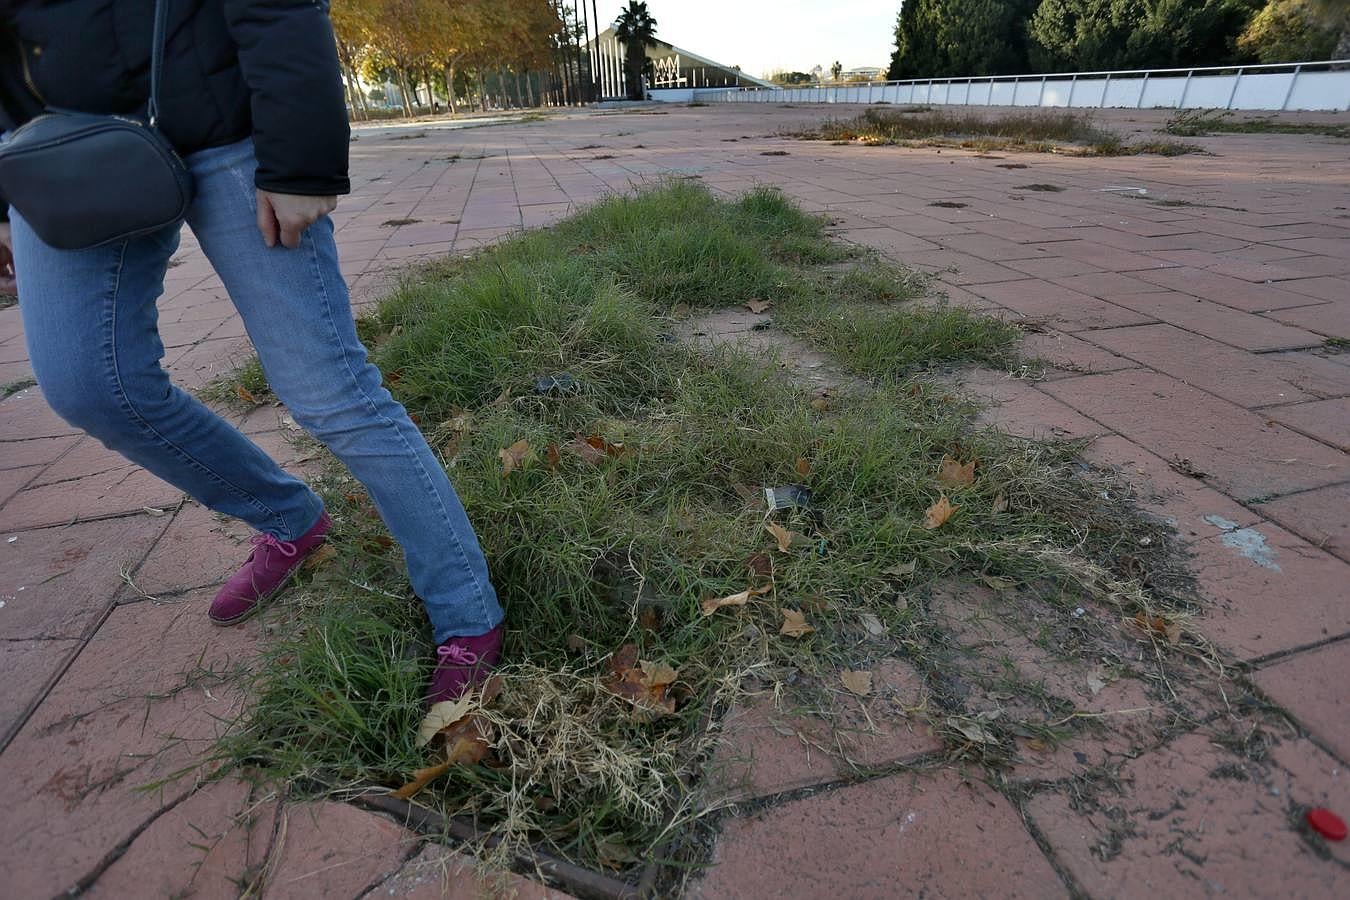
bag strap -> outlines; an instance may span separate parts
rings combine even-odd
[[[148,122],[151,127],[156,127],[159,113],[158,104],[161,72],[166,41],[167,19],[169,0],[156,0],[155,9],[151,64],[151,88],[147,106]]]

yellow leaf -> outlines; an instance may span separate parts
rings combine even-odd
[[[420,747],[426,746],[442,730],[464,718],[475,703],[471,694],[454,701],[442,701],[433,705],[428,712],[420,725],[416,745]]]
[[[937,529],[947,522],[960,508],[960,506],[953,506],[944,493],[940,499],[925,511],[924,527],[930,530]]]
[[[522,439],[509,447],[499,451],[499,457],[502,463],[503,471],[503,477],[507,477],[514,471],[523,466],[531,454],[531,448],[527,440]]]
[[[768,586],[757,588],[751,588],[735,594],[720,598],[709,598],[701,601],[701,611],[703,616],[710,616],[722,607],[731,606],[744,606],[753,596],[760,596],[767,593],[772,589]]]
[[[429,767],[417,770],[413,773],[410,781],[398,789],[392,792],[392,796],[403,799],[409,799],[418,793],[429,783],[449,770],[452,763],[448,758],[446,761]]]
[[[664,663],[656,663],[644,661],[639,661],[637,665],[642,674],[641,683],[646,687],[651,689],[665,687],[675,682],[678,677],[678,671]]]
[[[773,522],[767,522],[766,527],[775,538],[780,552],[787,552],[794,541],[802,536],[798,533],[792,532]]]
[[[973,460],[963,465],[948,455],[944,455],[939,468],[937,479],[943,486],[950,488],[959,488],[971,485],[975,481],[974,471],[977,463]]]
[[[811,463],[805,458],[798,458],[795,464],[795,471],[803,478],[808,477],[812,471]]]
[[[790,609],[782,609],[784,619],[779,634],[796,638],[802,637],[814,631],[813,627],[806,622],[804,613]]]
[[[259,402],[255,395],[242,383],[236,381],[235,388],[236,395],[243,401],[252,405],[259,405]]]
[[[873,674],[869,671],[856,671],[846,670],[841,673],[841,681],[848,690],[858,696],[866,696],[871,693]]]
[[[762,314],[768,311],[773,305],[772,301],[760,299],[751,299],[744,304],[747,309],[753,313],[758,314]]]

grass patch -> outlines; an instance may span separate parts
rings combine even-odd
[[[0,383],[0,400],[5,399],[14,394],[31,387],[36,386],[37,382],[33,377],[25,377],[4,383]]]
[[[1218,112],[1210,111],[1186,111],[1178,114],[1169,121],[1164,129],[1169,134],[1189,137],[1220,134],[1279,134],[1314,135],[1345,139],[1350,139],[1350,124],[1316,123],[1282,121],[1274,117],[1236,118],[1231,111]]]
[[[869,109],[857,117],[847,120],[828,120],[817,129],[790,135],[804,139],[918,146],[948,146],[987,152],[994,150],[1073,153],[1082,155],[1111,156],[1146,154],[1176,155],[1204,152],[1202,148],[1181,142],[1153,141],[1126,143],[1120,136],[1096,126],[1086,115],[1064,112],[1040,111],[994,116],[969,111],[943,110],[917,111]]]
[[[939,630],[923,598],[941,583],[1026,585],[1058,620],[1077,607],[1104,608],[1114,629],[1121,611],[1180,610],[1182,600],[1144,585],[1169,545],[1165,531],[1136,521],[1122,489],[1081,478],[1074,445],[1023,442],[973,424],[974,407],[920,374],[959,363],[1013,364],[1015,330],[951,306],[912,303],[925,287],[915,275],[829,242],[823,224],[768,188],[723,201],[695,182],[676,182],[632,196],[612,198],[550,228],[522,235],[476,255],[420,268],[360,326],[393,391],[419,421],[445,462],[479,532],[509,618],[503,690],[487,711],[495,749],[491,764],[451,770],[417,798],[446,813],[466,815],[503,840],[495,853],[530,843],[582,864],[629,876],[702,811],[691,792],[707,757],[706,723],[734,700],[749,674],[773,684],[830,679],[882,657],[937,653]],[[422,613],[360,487],[334,466],[319,483],[336,522],[333,557],[272,612],[276,636],[255,676],[252,709],[220,748],[226,759],[260,764],[294,784],[400,784],[432,758],[414,745],[431,648]],[[860,380],[822,398],[748,351],[699,349],[671,338],[673,319],[754,300],[771,301],[774,326],[830,354]],[[612,654],[627,642],[636,644],[640,658],[678,669],[673,715],[645,717],[601,686]],[[581,433],[624,445],[623,452],[595,464],[564,454],[551,466],[546,451]],[[972,483],[943,489],[934,477],[944,456],[977,461]],[[769,512],[762,488],[786,485],[808,488],[811,505]],[[767,590],[745,606],[702,616],[699,601],[744,591],[750,584]],[[537,456],[504,478],[499,450],[526,439]],[[815,631],[798,641],[778,636],[784,610],[802,611]],[[940,528],[924,527],[925,512],[945,491],[959,510]],[[1021,728],[1048,735],[1054,730],[1011,717],[983,727],[1008,742]],[[569,374],[579,388],[557,397],[535,393],[536,378]],[[766,518],[800,536],[779,553]],[[943,717],[963,714],[959,694],[939,691]],[[969,741],[945,725],[954,753],[968,753]],[[862,616],[886,632],[884,641],[858,629]],[[236,379],[256,395],[259,370]]]
[[[17,294],[0,293],[0,310],[7,309],[17,305],[18,301]]]

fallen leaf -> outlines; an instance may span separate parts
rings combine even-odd
[[[1132,620],[1135,625],[1148,634],[1165,638],[1170,644],[1177,644],[1181,638],[1182,630],[1180,624],[1170,621],[1162,616],[1139,613]]]
[[[372,539],[374,543],[383,549],[389,549],[394,546],[394,542],[392,538],[387,535],[379,534],[381,535],[375,535]]]
[[[507,477],[515,470],[522,468],[531,455],[531,447],[527,440],[522,439],[509,447],[499,451],[499,457],[502,463],[502,476]]]
[[[1006,496],[1003,492],[999,492],[994,499],[992,506],[992,511],[996,514],[1001,514],[1005,512],[1009,509],[1009,502]]]
[[[551,471],[555,471],[559,468],[561,460],[560,453],[557,445],[551,442],[546,449],[546,454],[547,466]]]
[[[679,672],[667,664],[637,660],[637,646],[631,643],[625,645],[611,657],[610,672],[602,681],[606,689],[635,705],[639,717],[667,715],[674,713],[676,706],[675,698],[667,696],[667,688],[675,682]]]
[[[338,551],[330,543],[324,543],[308,555],[300,566],[304,571],[314,571],[330,560],[338,557]]]
[[[773,566],[772,557],[767,553],[757,552],[750,555],[746,560],[746,564],[753,576],[764,578],[772,577],[773,571]]]
[[[486,728],[479,716],[473,715],[450,726],[443,731],[447,750],[447,763],[454,765],[475,765],[482,761],[491,749],[491,745],[487,737]]]
[[[1099,694],[1106,686],[1105,682],[1095,674],[1090,674],[1086,680],[1086,684],[1093,697]]]
[[[235,392],[239,399],[251,405],[259,405],[259,401],[256,397],[246,386],[239,382],[235,383]]]
[[[841,672],[841,680],[844,686],[852,693],[859,696],[866,696],[871,693],[873,685],[873,674],[869,671],[858,671],[846,670]]]
[[[597,859],[603,867],[617,870],[622,869],[638,861],[638,857],[625,845],[615,842],[601,840],[596,843],[596,851]]]
[[[954,717],[947,718],[947,724],[970,741],[983,744],[996,742],[996,736],[986,728],[984,722],[978,719],[970,719]]]
[[[158,508],[146,506],[142,511],[148,516],[156,518],[162,517],[166,514],[166,510]]]
[[[624,451],[624,445],[615,443],[611,443],[599,436],[584,437],[579,436],[561,445],[561,450],[572,454],[592,465],[598,465],[611,458],[619,457]]]
[[[804,478],[809,476],[812,471],[812,467],[810,461],[805,458],[798,458],[794,468],[798,475]]]
[[[464,718],[473,707],[474,703],[473,695],[469,694],[455,701],[442,701],[433,705],[424,718],[419,728],[416,746],[423,747],[430,743],[433,738],[444,729]]]
[[[729,606],[744,606],[752,597],[764,595],[770,591],[771,587],[766,586],[757,588],[750,588],[745,591],[719,598],[709,598],[701,601],[701,611],[703,616],[710,616],[721,608]]]
[[[776,538],[779,552],[787,552],[794,541],[802,537],[799,533],[789,531],[776,523],[772,522],[768,522],[765,527]]]
[[[961,506],[953,506],[944,493],[939,500],[925,511],[924,527],[930,530],[937,529],[945,523],[959,510]]]
[[[890,567],[883,572],[886,574],[901,577],[911,575],[916,571],[917,564],[917,560],[910,560],[910,561]]]
[[[448,759],[446,761],[432,766],[414,771],[409,782],[391,793],[392,796],[402,799],[409,799],[418,793],[432,781],[449,770],[452,764]]]
[[[778,632],[782,635],[797,638],[802,637],[814,631],[814,627],[806,622],[804,613],[790,609],[782,609],[784,620]]]
[[[761,299],[751,299],[744,304],[747,309],[753,313],[758,314],[763,314],[773,307],[772,301]]]
[[[656,631],[660,623],[660,611],[654,606],[645,606],[639,611],[638,618],[639,627],[646,631],[652,632]]]
[[[809,404],[812,409],[818,412],[828,411],[831,407],[829,399],[821,395],[810,400]]]
[[[874,637],[886,634],[887,630],[884,625],[876,615],[869,613],[865,613],[860,616],[860,620],[865,630]]]
[[[479,693],[479,705],[485,707],[491,704],[502,691],[504,684],[503,678],[499,675],[493,674],[484,683]]]
[[[960,488],[969,486],[974,483],[976,462],[972,460],[963,465],[948,455],[943,456],[937,476],[939,483],[948,488]]]
[[[579,635],[575,634],[570,634],[566,640],[566,645],[568,649],[577,652],[585,650],[588,646],[587,640]]]
[[[979,578],[984,584],[994,590],[999,591],[1007,590],[1015,587],[1016,583],[1013,579],[999,576],[989,575],[983,575]]]

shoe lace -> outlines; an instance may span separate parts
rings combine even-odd
[[[477,664],[479,660],[479,655],[465,647],[457,645],[448,645],[437,648],[437,652],[441,662],[447,662],[465,666],[469,666]]]
[[[286,557],[293,557],[297,555],[298,549],[294,543],[280,540],[271,534],[261,533],[253,536],[249,542],[256,547],[275,551]]]

